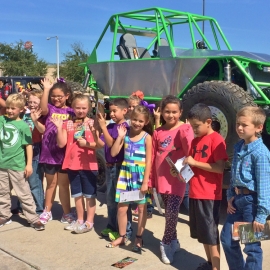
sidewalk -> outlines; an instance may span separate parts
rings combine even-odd
[[[174,269],[191,270],[196,269],[199,263],[204,262],[205,258],[203,246],[193,239],[189,238],[188,216],[179,213],[179,222],[177,228],[182,250],[175,255],[175,259],[172,265],[167,266],[162,263],[159,258],[159,244],[164,228],[164,218],[155,210],[153,218],[148,220],[144,236],[145,248],[141,255],[131,252],[132,242],[129,246],[111,249],[105,248],[107,240],[99,237],[100,232],[106,225],[106,207],[104,194],[99,193],[98,196],[94,230],[88,233],[77,235],[64,230],[64,224],[60,223],[62,212],[61,206],[57,200],[53,206],[54,220],[47,223],[45,231],[38,232],[28,226],[26,220],[18,216],[13,216],[13,222],[9,225],[3,226],[0,230],[0,269],[22,270],[31,269],[52,270],[66,270],[70,269],[79,270],[87,269],[106,270],[111,269],[116,270],[117,268],[110,266],[114,263],[126,257],[132,257],[138,260],[123,269],[130,270],[141,269],[145,270]],[[266,255],[270,253],[270,241],[261,242],[265,253],[263,269],[270,269],[270,258]],[[221,269],[226,270],[228,269],[222,252]],[[134,236],[136,235],[137,223],[133,222]],[[221,223],[226,215],[222,214]],[[224,205],[222,210],[223,214],[224,212]]]

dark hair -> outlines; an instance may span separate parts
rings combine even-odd
[[[188,119],[195,119],[203,122],[204,123],[205,123],[207,119],[212,119],[212,114],[210,108],[206,105],[202,103],[197,103],[199,104],[194,105],[190,110],[188,114]]]
[[[146,107],[142,105],[137,105],[134,109],[131,114],[131,119],[134,114],[143,114],[145,117],[146,121],[149,121],[149,123],[143,127],[143,130],[149,134],[152,135],[153,133],[153,123],[151,114],[150,110]]]
[[[182,101],[180,99],[175,96],[171,95],[168,95],[164,97],[163,98],[161,101],[160,105],[161,113],[168,104],[177,104],[178,106],[180,111],[182,111]],[[166,123],[162,116],[162,114],[160,118],[161,120],[161,124],[164,125]]]
[[[114,99],[109,101],[109,106],[116,106],[122,109],[128,109],[128,106],[129,108],[128,102],[126,98],[116,98]]]
[[[50,91],[50,95],[51,95],[52,91],[58,88],[59,89],[65,94],[63,95],[68,95],[69,93],[69,97],[66,101],[66,105],[68,106],[71,106],[72,101],[73,97],[73,93],[71,89],[68,85],[67,83],[63,82],[57,82],[51,87]]]

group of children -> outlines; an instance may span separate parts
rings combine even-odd
[[[17,212],[22,210],[30,225],[37,230],[43,230],[46,223],[52,219],[51,209],[53,204],[57,185],[59,186],[59,196],[64,213],[60,221],[68,224],[64,229],[78,233],[90,232],[94,224],[96,188],[97,162],[94,149],[105,147],[108,220],[106,228],[101,231],[101,235],[111,239],[108,248],[124,245],[132,236],[132,224],[131,202],[126,203],[120,202],[120,192],[140,190],[144,194],[144,198],[135,202],[138,206],[138,227],[132,251],[140,252],[143,245],[143,235],[147,218],[147,204],[151,199],[152,188],[156,188],[164,201],[165,209],[165,231],[160,243],[161,261],[166,264],[171,264],[175,255],[180,249],[180,244],[177,238],[177,226],[179,209],[186,190],[186,183],[169,165],[165,159],[168,155],[174,163],[179,159],[185,157],[183,164],[191,165],[194,175],[189,183],[189,201],[190,235],[204,245],[207,261],[200,265],[196,269],[220,269],[220,246],[218,229],[220,204],[222,197],[222,178],[227,156],[224,138],[212,129],[211,110],[204,104],[198,103],[189,111],[187,122],[181,122],[182,104],[178,98],[170,95],[163,98],[159,109],[155,110],[143,100],[143,93],[135,92],[129,99],[119,98],[110,101],[109,107],[111,123],[107,125],[104,116],[100,112],[96,116],[95,121],[87,116],[91,106],[89,98],[81,94],[74,95],[63,80],[53,84],[46,77],[43,81],[44,92],[33,91],[29,94],[28,109],[21,120],[20,115],[24,110],[25,101],[21,94],[10,95],[6,101],[6,115],[0,117],[0,227],[11,222],[10,189],[14,189],[20,202]],[[228,264],[230,269],[262,269],[262,251],[259,242],[246,244],[244,251],[248,257],[244,261],[239,242],[231,240],[232,226],[234,221],[251,221],[255,231],[262,231],[266,219],[270,212],[270,154],[260,137],[266,117],[264,111],[258,107],[244,107],[237,114],[237,123],[236,130],[241,140],[236,144],[232,167],[231,183],[227,193],[228,201],[228,216],[221,233],[221,240]],[[45,172],[47,184],[45,199],[43,205],[42,179]],[[71,213],[69,187],[71,191],[71,197],[75,198],[76,213]],[[86,219],[84,219],[85,206],[87,211]]]

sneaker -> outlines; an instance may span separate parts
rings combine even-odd
[[[70,224],[74,221],[76,221],[76,219],[74,215],[74,213],[71,213],[67,214],[63,214],[60,222],[66,224]]]
[[[151,212],[147,212],[147,219],[151,219],[152,217],[152,213]]]
[[[82,224],[76,227],[77,228],[73,231],[77,234],[80,234],[88,232],[92,230],[94,223],[92,223],[85,221],[87,222],[85,222]]]
[[[207,261],[207,262],[202,263],[195,269],[198,270],[212,270],[212,264],[211,263]]]
[[[102,235],[100,236],[107,237],[109,236],[109,233],[113,232],[111,229],[107,228],[105,229],[103,229],[100,234]]]
[[[11,221],[13,220],[9,219],[0,218],[0,227],[5,226],[3,225],[7,225],[11,223],[13,222]]]
[[[46,208],[40,216],[40,222],[45,225],[46,224],[53,219],[52,216],[51,210],[50,212],[46,211]]]
[[[170,245],[172,250],[172,254],[173,254],[180,251],[181,250],[179,241],[176,239],[174,240],[172,240],[171,245]]]
[[[71,231],[75,231],[76,228],[81,225],[79,222],[80,221],[75,221],[75,219],[72,223],[64,227],[65,230]]]
[[[120,234],[117,232],[110,232],[108,235],[109,239],[112,241],[113,241],[120,237]]]
[[[134,216],[133,219],[133,221],[138,221],[139,217],[138,219],[138,216]]]
[[[40,231],[45,230],[45,226],[40,222],[42,221],[38,221],[34,223],[31,223],[30,225],[31,227],[38,231]]]
[[[167,245],[161,242],[160,243],[160,249],[161,255],[161,259],[164,264],[171,264],[173,261],[173,257],[172,250],[170,245]]]

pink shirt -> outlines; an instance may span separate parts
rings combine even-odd
[[[150,187],[155,187],[158,193],[165,194],[172,194],[177,195],[183,197],[185,190],[186,184],[179,181],[177,177],[172,176],[170,173],[170,167],[165,158],[169,155],[173,162],[175,162],[179,159],[187,155],[188,157],[192,139],[194,138],[193,130],[189,124],[182,124],[177,128],[173,130],[166,130],[163,126],[155,130],[152,139],[153,144],[152,153],[152,169],[149,184]]]
[[[76,131],[74,128],[74,121],[70,120],[63,123],[63,129],[67,129],[67,142],[65,155],[62,167],[62,169],[79,170],[98,170],[98,165],[96,157],[95,150],[85,147],[80,147],[77,142],[77,138],[73,138]],[[83,129],[80,135],[81,137],[85,138],[87,142],[94,142],[94,139],[92,133],[89,128],[89,124],[92,125],[94,121],[91,118],[82,124]]]

